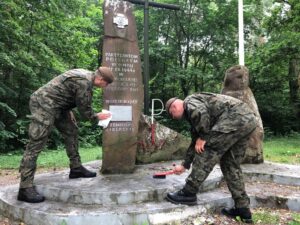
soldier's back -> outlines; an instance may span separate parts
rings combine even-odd
[[[92,72],[82,69],[73,69],[75,70],[70,70],[56,77],[51,80],[46,84],[40,88],[33,94],[41,106],[44,109],[54,113],[59,110],[69,110],[76,107],[76,91],[78,87],[77,83],[80,81],[82,86],[82,84],[85,85],[90,89],[92,89]]]

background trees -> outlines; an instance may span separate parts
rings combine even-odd
[[[174,96],[184,97],[188,94],[199,91],[220,92],[225,71],[231,66],[238,63],[237,10],[237,0],[227,1],[198,1],[187,0],[183,1],[168,1],[180,5],[182,10],[178,12],[167,13],[162,10],[151,10],[153,28],[151,30],[152,38],[150,64],[152,66],[151,97],[160,98],[164,100]],[[300,54],[299,47],[299,1],[245,0],[244,6],[246,65],[250,70],[251,87],[256,97],[267,133],[278,134],[284,134],[294,131],[299,131],[300,126],[299,113],[299,87],[297,80],[299,73],[299,58]]]
[[[99,1],[90,1],[68,0],[64,1],[54,0],[41,1],[29,0],[5,0],[0,2],[0,31],[1,29],[0,41],[0,151],[4,151],[21,146],[26,142],[26,129],[28,122],[25,115],[28,114],[28,101],[32,92],[58,74],[70,68],[81,67],[89,69],[93,69],[98,65],[99,51],[99,40],[101,35],[102,10]]]
[[[299,87],[297,80],[300,73],[299,68],[300,46],[299,20],[300,6],[299,1],[290,0],[292,1],[276,1],[272,6],[271,15],[267,17],[262,21],[263,33],[263,42],[256,49],[249,61],[249,66],[252,71],[253,78],[252,87],[254,89],[262,115],[264,123],[275,133],[285,133],[294,130],[299,131]]]
[[[28,100],[32,92],[58,74],[71,68],[80,67],[93,70],[100,65],[103,27],[102,10],[102,0],[45,0],[2,0],[0,6],[0,152],[21,147],[26,143],[27,137],[26,130],[28,123]],[[194,92],[201,91],[220,92],[225,70],[238,63],[237,48],[237,0],[215,0],[211,1],[191,0],[156,0],[161,2],[181,5],[181,11],[176,12],[159,9],[150,9],[150,94],[151,98],[159,98],[165,101],[170,97],[176,96],[183,97]],[[278,135],[300,130],[299,86],[297,80],[299,75],[300,41],[299,25],[300,15],[300,3],[296,0],[244,0],[246,64],[250,71],[251,87],[255,96],[267,131]],[[81,137],[88,143],[96,144],[100,130],[86,129],[89,123],[80,122]],[[135,10],[141,55],[143,54],[143,8],[136,5]],[[186,126],[177,124],[172,127],[184,132]],[[50,143],[58,146],[56,133],[54,133]],[[97,108],[102,106],[96,97]],[[169,119],[161,117],[162,122]]]

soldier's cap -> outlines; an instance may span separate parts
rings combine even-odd
[[[174,101],[178,99],[177,97],[172,97],[174,98],[171,98],[166,102],[165,107],[167,114],[170,115],[169,110]]]
[[[112,71],[107,67],[100,67],[96,70],[95,75],[97,75],[103,77],[103,78],[106,82],[111,83],[114,81],[114,75]]]

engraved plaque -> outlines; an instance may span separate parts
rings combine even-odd
[[[111,121],[132,121],[132,106],[116,105],[111,105],[109,106],[109,110],[112,114],[112,118]]]

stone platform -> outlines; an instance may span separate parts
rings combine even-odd
[[[35,183],[39,192],[45,195],[46,201],[42,203],[32,204],[21,202],[16,200],[18,185],[8,186],[0,189],[0,214],[18,221],[22,221],[27,225],[112,225],[168,224],[179,221],[191,216],[212,211],[218,211],[224,207],[231,207],[233,203],[230,193],[224,184],[221,171],[217,165],[203,184],[198,194],[198,205],[194,206],[175,205],[163,200],[167,192],[176,190],[182,187],[189,172],[179,175],[168,175],[166,179],[153,179],[153,172],[168,170],[172,168],[172,162],[167,162],[136,166],[134,174],[110,175],[99,175],[95,178],[90,178],[69,180],[68,176],[69,170],[36,175]],[[259,165],[243,165],[247,191],[251,199],[251,207],[272,207],[283,208],[295,211],[300,211],[300,166],[271,163],[267,162]],[[101,161],[96,161],[85,165],[90,169],[98,172]]]

